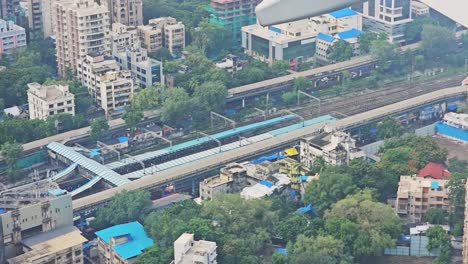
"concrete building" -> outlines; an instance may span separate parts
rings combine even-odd
[[[42,38],[43,36],[42,29],[43,31],[43,21],[42,4],[42,0],[29,0],[27,1],[28,7],[28,23],[30,32],[32,36]]]
[[[50,116],[57,114],[65,113],[75,115],[75,103],[74,96],[71,92],[70,94],[68,85],[56,85],[44,86],[37,83],[29,83],[28,86],[28,92],[27,90],[29,109],[30,119],[37,119],[46,120]]]
[[[153,52],[163,47],[167,48],[172,54],[182,51],[185,47],[185,26],[181,22],[177,22],[176,18],[168,17],[163,17],[159,18],[149,19],[148,25],[140,26],[138,28],[138,32],[143,49],[144,48],[148,50],[148,52]]]
[[[4,247],[6,258],[15,257],[20,242],[24,239],[32,237],[43,232],[66,226],[72,226],[73,222],[73,213],[71,196],[59,188],[58,185],[47,180],[40,181],[7,190],[0,193],[0,208],[2,208],[2,213],[0,213],[0,218],[2,224]]]
[[[108,1],[104,4],[109,8],[110,23],[120,23],[127,26],[137,26],[143,24],[143,0],[106,0]]]
[[[267,27],[263,27],[257,24],[246,26],[242,28],[242,46],[247,54],[257,59],[271,63],[277,60],[285,60],[297,63],[310,60],[314,57],[316,37],[320,33],[334,35],[337,33],[347,31],[354,29],[362,30],[362,15],[348,8],[344,9],[320,16]]]
[[[152,239],[148,237],[142,225],[138,222],[129,222],[131,223],[117,225],[95,232],[98,240],[99,263],[104,264],[126,264],[133,263],[144,250],[154,245],[154,243]]]
[[[100,88],[96,92],[96,99],[98,104],[105,112],[106,116],[110,116],[116,114],[123,113],[124,107],[130,104],[132,96],[136,91],[131,73],[127,70],[120,71],[110,71],[101,76],[97,77],[97,81],[100,85],[96,88]]]
[[[16,48],[25,47],[27,43],[25,29],[17,25],[12,21],[7,21],[0,19],[0,54],[9,54]]]
[[[356,147],[356,141],[347,133],[339,131],[340,132],[325,133],[319,136],[303,138],[300,143],[300,154],[301,160],[307,168],[308,167],[312,166],[317,158],[322,158],[327,164],[334,165],[348,165],[351,159],[363,157],[363,152]]]
[[[82,236],[78,228],[71,225],[70,226],[66,226],[42,233],[30,238],[25,239],[21,242],[24,253],[8,260],[8,264],[30,264],[53,263],[69,263],[80,264],[84,263],[82,250],[83,244],[87,239]]]
[[[256,23],[255,8],[262,0],[211,0],[211,5],[207,9],[210,14],[209,22],[223,27],[227,29],[232,32],[234,41],[238,43],[241,39],[241,28],[245,26],[254,24]]]
[[[425,213],[429,208],[438,208],[449,209],[448,190],[446,187],[448,180],[440,180],[428,178],[424,178],[414,175],[412,176],[401,176],[394,206],[396,213],[403,219],[410,223],[418,223],[422,221]]]
[[[194,239],[194,234],[184,233],[174,242],[174,259],[173,264],[191,264],[195,263],[200,264],[217,264],[216,257],[217,259],[217,253],[216,251],[217,247],[216,242],[202,240],[196,241]]]
[[[77,1],[71,0],[61,0],[55,4],[56,26],[55,24],[56,52],[59,76],[64,76],[68,68],[75,74],[78,60],[85,58],[87,54],[110,54],[110,49],[109,32],[110,28],[109,17],[109,12],[105,6],[98,4],[92,0],[81,0]]]
[[[359,56],[360,54],[359,37],[363,32],[360,30],[354,29],[350,29],[352,30],[345,31],[338,33],[333,36],[326,34],[321,33],[317,36],[315,58],[320,62],[327,63],[331,62],[329,56],[329,49],[336,43],[340,41],[344,41],[350,44],[352,48],[353,52],[352,53],[352,57]]]
[[[151,87],[157,83],[164,83],[163,67],[162,63],[156,60],[149,58],[147,54],[147,50],[143,48],[132,47],[128,47],[122,52],[118,52],[113,55],[115,59],[122,69],[130,70],[135,78],[135,84],[140,86],[142,88]]]
[[[57,21],[56,22],[57,17],[55,3],[62,0],[40,0],[41,2],[42,16],[42,25],[43,37],[46,38],[51,37],[55,35],[54,31],[56,27]]]
[[[429,16],[430,12],[430,10],[429,6],[425,5],[425,4],[415,0],[412,0],[411,5],[412,16],[414,17],[421,16]]]
[[[358,11],[362,11],[363,17],[363,23],[368,31],[379,33],[386,33],[388,36],[390,41],[396,43],[401,43],[405,41],[404,36],[405,27],[412,21],[412,17],[411,0],[369,0],[358,7]]]
[[[83,86],[87,87],[88,91],[92,98],[96,99],[96,94],[99,86],[98,77],[103,75],[107,72],[112,71],[117,71],[121,68],[113,58],[102,55],[94,55],[90,54],[83,59],[78,60],[77,67],[77,78]]]
[[[0,19],[11,20],[15,21],[18,16],[19,16],[20,8],[20,1],[18,0],[0,0]]]
[[[126,47],[138,45],[138,33],[136,27],[132,27],[119,23],[112,23],[112,29],[110,33],[110,40],[111,44],[112,54],[115,54],[119,52],[125,51]]]

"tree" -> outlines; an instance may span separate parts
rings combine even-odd
[[[345,252],[345,247],[343,242],[331,236],[324,236],[320,235],[315,237],[308,237],[304,235],[299,235],[296,242],[292,245],[288,245],[288,254],[290,257],[290,263],[295,264],[303,263],[306,264],[320,264],[324,263],[331,264],[340,264],[353,263],[353,258]]]
[[[192,32],[193,39],[192,44],[194,46],[204,54],[219,55],[223,51],[229,51],[233,43],[232,40],[232,33],[225,28],[217,25],[213,23],[209,23],[207,20],[203,20]]]
[[[164,86],[160,85],[156,85],[153,87],[147,88],[142,90],[132,97],[132,106],[135,108],[143,110],[147,110],[156,109],[160,107],[162,105],[164,97]]]
[[[161,109],[161,120],[164,122],[180,123],[184,119],[191,114],[191,109],[192,107],[189,95],[183,88],[175,88],[170,90],[168,93]]]
[[[434,60],[440,59],[444,57],[454,51],[456,47],[456,38],[453,32],[446,28],[440,26],[430,25],[424,25],[421,35],[422,41],[422,49],[426,57]]]
[[[194,96],[199,98],[202,103],[206,104],[206,105],[210,111],[221,111],[224,107],[226,98],[228,94],[226,87],[223,83],[219,81],[213,82],[206,82],[199,86],[195,88]]]
[[[378,33],[370,32],[365,32],[358,37],[359,41],[359,45],[360,51],[362,54],[366,54],[370,52],[371,43],[375,40],[385,40],[388,38],[386,34],[384,33],[376,34]]]
[[[295,241],[297,236],[303,234],[309,233],[313,232],[310,225],[311,219],[307,215],[294,213],[290,213],[285,217],[276,225],[274,227],[274,234],[279,237],[286,241]]]
[[[19,171],[18,168],[17,161],[19,157],[23,150],[22,145],[17,143],[12,143],[6,142],[8,143],[3,144],[1,148],[1,154],[4,159],[6,164],[7,164],[7,173],[11,182],[13,182],[17,180]]]
[[[391,66],[391,62],[393,61],[396,56],[396,45],[389,42],[386,40],[378,39],[371,42],[370,51],[371,55],[378,60],[379,64],[380,65],[378,66],[382,68],[382,70],[387,70]]]
[[[290,106],[296,102],[297,98],[297,92],[291,91],[289,92],[287,92],[283,93],[281,97],[283,102],[288,106]]]
[[[173,253],[169,250],[161,250],[159,246],[156,245],[146,250],[140,255],[138,257],[134,264],[165,264],[170,263],[173,258]]]
[[[91,129],[91,130],[90,134],[92,139],[96,141],[97,140],[101,139],[102,136],[104,132],[105,132],[109,129],[109,125],[107,121],[104,117],[100,117],[93,120],[90,125]]]
[[[424,220],[432,224],[445,224],[446,222],[446,218],[447,212],[444,210],[440,208],[429,208],[424,215]]]
[[[109,203],[106,207],[99,208],[96,214],[96,218],[91,223],[92,226],[99,230],[109,226],[135,221],[140,221],[150,212],[152,201],[151,203],[150,193],[145,191],[127,191],[125,190],[114,195]]]
[[[171,53],[167,48],[163,47],[149,54],[149,58],[150,57],[159,61],[168,61],[173,60],[172,54]]]
[[[320,174],[320,178],[311,182],[307,187],[304,196],[304,201],[308,204],[312,204],[318,212],[323,213],[327,209],[334,203],[339,200],[344,198],[348,195],[352,193],[356,190],[356,186],[354,185],[352,177],[350,175],[341,173],[334,171],[331,167]]]
[[[331,46],[329,48],[327,51],[329,59],[334,62],[340,62],[348,60],[353,56],[353,48],[351,44],[346,41],[342,40],[339,40]]]
[[[339,238],[343,236],[352,236],[343,241],[351,241],[351,254],[356,257],[372,256],[381,254],[384,248],[395,246],[396,239],[401,233],[402,224],[400,219],[395,214],[391,207],[382,203],[376,202],[369,190],[364,190],[350,196],[335,203],[330,210],[326,212],[325,217],[326,225],[331,221],[341,223],[332,235]],[[343,227],[347,226],[354,231],[347,233]]]
[[[436,25],[437,23],[435,20],[429,17],[421,16],[417,16],[414,20],[405,27],[405,33],[404,31],[405,38],[408,43],[413,43],[418,41],[421,40],[421,32],[423,31],[423,27],[426,25]]]
[[[287,75],[288,73],[289,68],[289,64],[288,62],[283,60],[273,62],[271,68],[272,74],[277,77]]]
[[[265,80],[268,76],[265,71],[260,68],[252,66],[249,67],[245,68],[244,68],[236,73],[236,78],[239,86],[240,85],[244,85],[261,81]]]
[[[440,226],[434,226],[429,228],[426,232],[426,236],[428,237],[429,241],[427,245],[427,249],[430,251],[436,248],[440,247],[445,243],[448,238],[447,232]]]
[[[136,130],[138,124],[144,116],[142,111],[136,108],[132,108],[130,107],[129,109],[128,107],[122,117],[125,122],[125,123],[129,129],[133,132]]]
[[[293,88],[295,91],[304,90],[312,87],[312,83],[311,80],[305,77],[298,77],[293,79]]]
[[[388,116],[380,123],[379,123],[377,127],[378,131],[377,135],[379,139],[386,139],[394,137],[399,137],[403,134],[404,130],[403,126],[396,119],[389,116]]]

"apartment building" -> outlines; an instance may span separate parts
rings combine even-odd
[[[379,33],[386,33],[388,36],[390,41],[396,43],[402,43],[405,41],[404,36],[405,27],[412,21],[412,15],[411,0],[370,0],[356,7],[363,15],[363,23],[368,31]]]
[[[67,263],[80,264],[84,263],[82,248],[87,239],[83,237],[78,229],[72,225],[66,226],[42,233],[30,238],[24,239],[21,243],[24,253],[8,260],[8,264],[24,264],[61,263]]]
[[[28,86],[28,92],[27,90],[29,109],[30,119],[37,119],[46,120],[50,116],[58,114],[65,113],[75,115],[75,103],[74,96],[71,92],[70,94],[68,85],[51,85],[47,86],[41,85],[37,83],[29,83]]]
[[[0,216],[2,226],[4,246],[0,248],[0,250],[4,250],[5,255],[7,259],[16,256],[17,250],[17,246],[22,240],[33,237],[38,234],[66,226],[73,226],[73,221],[72,198],[66,191],[60,189],[58,185],[48,180],[43,180],[7,190],[0,193],[0,208],[2,208],[2,212]]]
[[[164,83],[163,67],[162,63],[156,60],[149,58],[147,54],[147,50],[143,48],[135,47],[127,47],[124,51],[113,54],[115,59],[121,68],[127,70],[131,71],[135,79],[135,84],[142,88],[151,87],[157,83]]]
[[[361,30],[355,29],[351,29],[351,30],[340,32],[332,36],[332,35],[321,33],[318,34],[316,44],[316,48],[315,57],[317,61],[323,63],[327,63],[332,62],[329,57],[330,48],[338,42],[340,41],[344,41],[350,44],[352,48],[352,57],[359,56],[360,54],[359,36],[363,33]]]
[[[108,7],[110,16],[110,23],[120,23],[127,26],[133,26],[135,27],[143,24],[143,0],[106,0],[108,1],[104,4]]]
[[[42,38],[43,36],[42,32],[43,28],[43,23],[42,4],[42,0],[27,0],[28,10],[27,9],[28,15],[28,22],[30,33],[31,33],[33,37],[37,37]]]
[[[194,234],[184,233],[174,242],[174,259],[173,264],[190,264],[194,263],[201,264],[217,264],[216,257],[217,259],[217,253],[216,251],[217,247],[216,242],[202,240],[196,241],[194,239]]]
[[[120,23],[112,23],[112,29],[110,33],[111,50],[113,55],[119,52],[123,52],[128,47],[138,46],[139,45],[137,28],[124,25]]]
[[[364,153],[356,147],[356,141],[348,134],[344,132],[338,131],[336,132],[326,133],[316,136],[301,139],[300,146],[300,154],[301,160],[307,168],[308,167],[312,166],[317,158],[321,158],[328,164],[336,166],[349,164],[350,160],[363,157]]]
[[[148,25],[140,26],[138,28],[138,32],[143,49],[144,48],[148,50],[148,52],[153,52],[163,47],[167,48],[172,54],[182,51],[185,47],[185,27],[182,22],[178,22],[175,18],[169,17],[163,17],[159,18],[149,19]]]
[[[124,224],[117,225],[95,232],[98,240],[99,263],[104,264],[128,264],[133,263],[144,250],[154,245],[154,243],[152,239],[148,237],[142,225],[138,222],[132,222]]]
[[[55,5],[56,1],[57,2],[62,0],[40,0],[41,2],[42,16],[42,25],[43,37],[45,38],[52,37],[55,35],[54,31],[56,28],[57,20],[56,22],[57,17]]]
[[[321,33],[333,35],[354,29],[358,30],[362,30],[362,15],[348,8],[332,12],[332,13],[282,24],[267,27],[263,27],[257,24],[246,26],[242,28],[242,46],[246,54],[262,61],[270,63],[279,60],[285,60],[297,63],[310,60],[314,57],[317,35]]]
[[[96,100],[98,104],[105,112],[106,116],[111,116],[115,114],[123,113],[125,107],[131,103],[131,99],[136,91],[131,73],[127,70],[120,71],[108,71],[103,75],[97,77],[97,83],[99,83],[96,93]]]
[[[17,48],[25,47],[27,43],[25,29],[17,25],[12,21],[7,21],[0,19],[0,55],[5,54],[11,54],[12,51]]]
[[[15,21],[18,16],[19,16],[20,8],[20,1],[18,0],[0,0],[0,19],[11,20]]]
[[[419,223],[423,221],[425,212],[431,208],[449,209],[448,190],[447,186],[448,180],[443,180],[419,177],[415,175],[412,176],[401,176],[400,179],[396,199],[394,204],[394,208],[397,214],[408,223]]]
[[[211,0],[211,5],[206,9],[210,14],[209,22],[223,27],[231,31],[233,35],[233,39],[237,42],[241,41],[241,28],[245,26],[251,25],[256,23],[255,7],[263,0]]]
[[[75,75],[78,60],[85,58],[87,54],[109,54],[110,50],[109,31],[110,31],[109,12],[104,5],[100,5],[92,0],[81,0],[77,1],[71,0],[61,0],[54,5],[56,18],[55,32],[56,42],[56,53],[59,75],[64,76],[67,70],[71,70]]]

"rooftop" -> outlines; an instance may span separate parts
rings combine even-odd
[[[445,179],[451,176],[451,173],[450,173],[445,165],[437,163],[430,162],[426,164],[424,168],[423,168],[418,172],[418,176],[421,177],[431,177],[435,179]]]
[[[131,223],[117,225],[98,231],[95,233],[98,238],[102,240],[109,245],[111,238],[123,236],[127,236],[127,241],[113,246],[112,247],[117,254],[126,260],[137,256],[142,253],[144,249],[151,247],[154,243],[152,239],[148,237],[142,225],[138,222],[129,222]]]
[[[341,18],[355,15],[359,14],[357,12],[349,8],[345,8],[345,9],[338,10],[330,13],[328,14],[336,18]]]
[[[9,264],[35,263],[44,257],[67,249],[73,247],[78,246],[87,241],[87,239],[83,237],[78,229],[73,226],[66,226],[60,228],[54,229],[50,231],[41,233],[32,237],[23,240],[22,244],[30,250],[24,254],[8,260]]]
[[[361,35],[363,32],[360,30],[353,28],[353,29],[345,31],[340,32],[335,35],[335,37],[337,37],[343,40],[344,40],[357,37]]]
[[[28,93],[34,94],[36,96],[42,99],[47,100],[52,100],[61,99],[65,97],[71,97],[75,96],[73,94],[69,92],[69,88],[68,85],[42,85],[38,83],[34,82],[35,83],[28,83]]]
[[[191,264],[196,263],[196,256],[202,256],[216,251],[216,242],[202,240],[194,241],[194,234],[184,233],[174,242],[174,245],[185,245],[191,242],[192,244],[190,248],[188,248],[187,252],[174,252],[181,254],[179,259],[175,264]],[[211,255],[211,258],[215,258],[217,255]],[[177,255],[176,258],[177,261]]]
[[[332,42],[336,39],[332,36],[327,34],[321,33],[320,32],[317,36],[317,38],[328,42]]]

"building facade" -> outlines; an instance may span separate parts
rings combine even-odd
[[[0,193],[0,207],[4,212],[0,214],[1,221],[2,225],[5,254],[7,258],[16,257],[16,252],[15,245],[21,242],[21,240],[61,227],[73,225],[73,213],[71,196],[64,191],[59,189],[58,185],[47,180],[40,181],[7,190]]]
[[[414,175],[412,176],[401,176],[400,179],[396,198],[394,208],[397,214],[408,223],[419,223],[423,221],[425,212],[431,208],[441,208],[445,210],[449,209],[448,190],[447,186],[448,180],[442,180],[418,177]]]
[[[20,1],[18,0],[0,0],[0,19],[11,20],[16,21],[16,19],[19,15],[20,9]]]
[[[267,27],[263,27],[257,24],[246,26],[242,28],[242,46],[246,54],[263,61],[271,63],[277,60],[285,60],[299,63],[314,58],[315,48],[317,35],[321,33],[334,35],[337,33],[347,31],[354,29],[362,30],[362,15],[348,8],[344,9],[320,16]]]
[[[262,0],[211,0],[211,5],[207,9],[210,14],[209,22],[223,27],[227,29],[232,32],[233,38],[234,41],[239,42],[241,39],[241,28],[245,26],[254,24],[256,23],[255,8]]]
[[[28,86],[28,92],[27,90],[29,109],[30,119],[37,119],[46,120],[50,116],[58,114],[65,113],[75,115],[75,103],[74,96],[71,92],[70,94],[68,85],[56,85],[44,86],[37,83],[29,83]]]
[[[17,25],[12,21],[7,21],[0,19],[0,54],[10,54],[14,49],[18,48],[25,47],[27,43],[26,38],[26,34],[25,29]]]
[[[120,71],[111,71],[107,72],[103,75],[98,77],[99,88],[96,93],[96,99],[98,103],[105,112],[106,116],[110,116],[116,114],[123,113],[125,107],[131,103],[131,99],[136,91],[131,73],[127,70]]]
[[[110,23],[119,23],[123,24],[127,26],[137,26],[143,24],[143,0],[107,0],[106,4],[109,10],[110,14]]]
[[[364,32],[360,31],[362,30],[352,29],[351,30],[340,32],[334,35],[330,35],[321,33],[317,36],[315,57],[318,62],[325,63],[334,62],[329,59],[330,49],[334,44],[340,41],[344,41],[350,44],[352,48],[352,57],[359,56],[360,54],[359,36]]]
[[[162,63],[156,60],[149,58],[147,54],[147,50],[143,48],[129,47],[122,52],[118,52],[113,55],[115,59],[121,68],[127,70],[131,71],[135,79],[135,84],[142,88],[151,87],[157,83],[164,83],[163,67]]]
[[[76,74],[76,68],[78,60],[85,58],[87,54],[110,54],[110,48],[109,33],[110,29],[109,16],[109,12],[106,7],[91,0],[81,0],[77,1],[69,0],[58,1],[54,6],[56,18],[55,32],[56,42],[56,55],[59,75],[64,77],[66,72],[70,70],[74,74]]]
[[[217,253],[216,251],[217,247],[216,242],[202,240],[196,241],[194,239],[194,234],[184,233],[174,242],[174,259],[173,264],[190,264],[194,263],[201,264],[217,264],[216,257],[217,259]]]
[[[390,41],[396,43],[401,43],[405,41],[404,36],[405,27],[412,21],[412,15],[411,0],[369,0],[357,8],[363,13],[363,23],[367,30],[378,33],[386,33]]]
[[[348,133],[338,131],[340,132],[325,133],[319,136],[306,138],[303,138],[300,143],[300,154],[301,160],[306,167],[311,167],[318,158],[321,158],[328,164],[336,166],[345,165],[349,164],[350,160],[356,158],[360,158],[364,156],[363,152],[356,147],[356,141]]]
[[[42,38],[43,34],[42,32],[43,30],[43,21],[42,0],[29,0],[27,1],[28,7],[28,23],[30,32],[32,36]]]
[[[138,32],[142,47],[145,48],[149,52],[153,52],[163,47],[166,48],[173,54],[180,52],[185,48],[185,27],[182,22],[178,22],[175,18],[169,17],[163,17],[159,18],[149,19],[148,25],[140,26],[138,28]]]
[[[138,46],[138,33],[136,27],[130,27],[120,23],[112,23],[112,29],[110,33],[110,38],[112,53],[113,54],[124,51],[128,47]]]
[[[128,264],[133,263],[144,250],[154,245],[153,240],[148,237],[142,225],[138,222],[131,222],[124,224],[116,225],[96,232],[99,255],[99,264]]]

